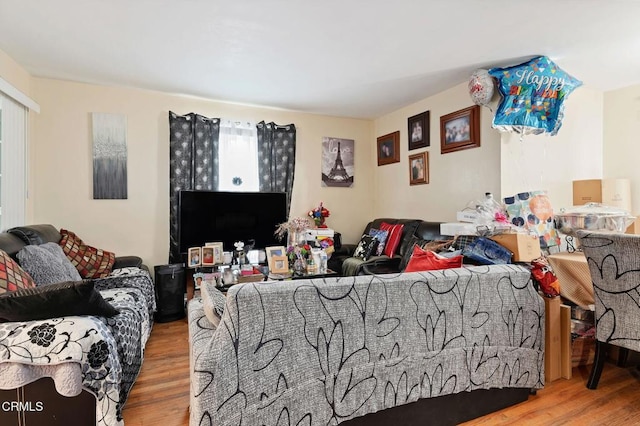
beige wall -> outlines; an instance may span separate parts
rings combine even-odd
[[[500,194],[500,134],[491,128],[491,112],[486,108],[481,108],[481,147],[445,154],[440,154],[440,117],[450,113],[473,105],[468,93],[467,82],[450,89],[384,116],[375,121],[375,133],[376,137],[400,130],[400,162],[388,165],[376,167],[377,162],[373,163],[376,189],[375,198],[375,208],[372,217],[395,217],[416,218],[438,221],[455,221],[457,211],[463,209],[469,201],[483,197],[485,192]],[[430,111],[430,147],[408,151],[407,118],[427,110]],[[409,186],[409,171],[408,156],[425,150],[429,152],[429,184]],[[375,160],[376,146],[371,146],[372,156]]]
[[[640,84],[622,89],[605,93],[604,98],[604,145],[603,178],[629,178],[631,182],[632,211],[636,214],[640,213],[640,88]]]
[[[555,136],[541,135],[528,135],[521,138],[518,134],[505,133],[501,135],[502,140],[501,183],[503,196],[509,196],[525,191],[542,189],[547,190],[554,209],[572,206],[572,180],[602,178],[603,138],[603,92],[581,87],[571,93],[565,102],[564,117],[562,127]]]
[[[29,96],[31,92],[31,75],[22,67],[9,56],[0,49],[0,77],[8,82],[23,93]]]
[[[168,262],[168,230],[169,154],[168,111],[184,114],[194,111],[205,116],[257,121],[273,121],[279,124],[295,123],[297,130],[296,172],[291,215],[303,215],[322,200],[332,213],[327,223],[342,233],[346,241],[356,241],[367,219],[356,213],[356,209],[367,212],[373,211],[372,195],[374,187],[371,165],[374,160],[372,156],[373,125],[371,121],[331,117],[236,105],[133,89],[106,87],[47,79],[34,78],[33,87],[35,96],[41,107],[35,130],[31,171],[34,187],[34,222],[48,223],[75,231],[88,244],[115,251],[117,255],[138,254],[151,266]],[[92,112],[120,113],[127,115],[128,169],[128,200],[92,200],[92,149],[90,116]],[[352,188],[321,188],[321,149],[323,136],[355,139],[355,182]]]

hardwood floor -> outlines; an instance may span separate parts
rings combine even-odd
[[[640,424],[640,372],[635,367],[639,357],[630,355],[629,367],[621,368],[607,362],[597,390],[588,390],[585,386],[591,367],[574,367],[572,380],[560,379],[549,384],[526,402],[465,423],[464,426],[479,425],[604,425],[611,426]],[[189,368],[187,318],[175,322],[155,324],[146,351],[144,363],[124,410],[125,426],[188,426],[189,384]]]

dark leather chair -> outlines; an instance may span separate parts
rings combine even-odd
[[[440,234],[440,222],[432,222],[415,219],[377,218],[367,224],[361,235],[368,234],[370,229],[375,228],[379,229],[382,222],[386,222],[390,224],[404,224],[402,235],[398,249],[393,258],[386,256],[374,256],[365,261],[357,258],[353,258],[353,254],[357,246],[356,244],[342,244],[342,247],[334,252],[331,258],[328,262],[328,267],[342,275],[346,272],[343,265],[348,258],[351,264],[349,269],[350,275],[369,275],[374,274],[397,273],[401,272],[401,261],[406,252],[413,249],[412,244],[414,237],[426,240],[436,240],[451,239]]]

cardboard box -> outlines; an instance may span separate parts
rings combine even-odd
[[[640,234],[640,215],[636,214],[633,214],[636,218],[634,222],[630,225],[629,226],[626,231],[627,234],[633,234],[637,235]]]
[[[562,360],[561,325],[561,301],[559,296],[552,298],[543,297],[545,305],[545,355],[544,359],[545,367],[545,381],[550,382],[562,377]]]
[[[573,181],[573,205],[580,206],[591,202],[600,203],[607,206],[618,207],[627,211],[631,211],[631,198],[630,183],[629,179],[592,179],[588,180],[581,180]]]
[[[467,235],[477,235],[477,225],[470,223],[455,222],[451,223],[440,223],[440,234],[448,236]]]
[[[456,214],[456,219],[460,222],[464,222],[475,223],[478,218],[479,218],[479,214],[476,211],[472,210],[465,210],[461,211],[457,211]]]
[[[529,262],[540,257],[541,257],[540,243],[538,237],[534,235],[515,233],[510,234],[499,234],[491,237],[491,239],[503,246],[513,253],[512,260],[518,262]]]

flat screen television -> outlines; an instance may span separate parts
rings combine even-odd
[[[178,207],[178,231],[179,249],[181,253],[186,253],[189,247],[203,246],[208,242],[222,242],[225,251],[232,251],[234,242],[241,241],[247,243],[251,240],[255,240],[255,248],[262,248],[274,245],[282,245],[273,234],[277,225],[287,220],[286,203],[286,194],[282,192],[228,192],[184,190],[179,192]]]

